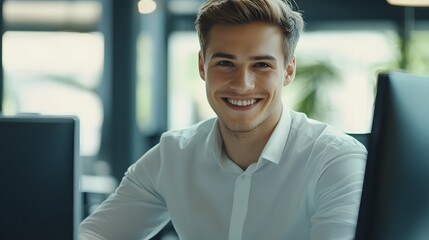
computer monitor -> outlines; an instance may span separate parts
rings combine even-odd
[[[404,73],[389,73],[379,75],[371,135],[369,141],[368,156],[355,240],[429,240],[429,77],[417,76]]]
[[[56,240],[78,240],[77,229],[81,219],[81,198],[78,186],[79,176],[78,157],[79,127],[77,118],[71,117],[26,116],[22,117],[0,117],[0,230],[0,239],[26,240],[31,239]]]

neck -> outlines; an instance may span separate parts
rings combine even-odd
[[[224,149],[228,157],[240,167],[244,170],[253,163],[257,162],[264,148],[276,126],[279,119],[278,118],[273,126],[260,126],[250,131],[246,132],[240,132],[232,131],[228,129],[220,122],[220,131],[223,138],[224,145]]]

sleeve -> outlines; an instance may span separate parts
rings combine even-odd
[[[350,240],[354,239],[360,203],[367,153],[365,147],[358,143],[348,146],[339,146],[331,147],[323,155],[321,173],[318,178],[315,186],[313,204],[313,214],[311,217],[311,240]]]
[[[160,170],[160,159],[159,146],[156,146],[148,152],[139,160],[129,168],[119,186],[111,196],[100,205],[98,209],[81,223],[79,229],[79,239],[84,240],[124,240],[145,239],[151,237],[161,230],[163,226],[167,224],[170,219],[166,209],[166,205],[162,197],[157,190],[157,181]]]

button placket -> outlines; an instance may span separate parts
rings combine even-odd
[[[229,233],[229,239],[231,240],[242,239],[242,236],[244,224],[247,215],[251,186],[251,175],[245,172],[237,176],[235,183],[233,203],[231,217]]]

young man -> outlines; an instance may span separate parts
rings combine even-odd
[[[81,225],[81,239],[135,239],[150,238],[171,220],[181,239],[231,239],[291,239],[295,240],[316,239],[353,239],[359,206],[366,156],[366,149],[352,138],[322,123],[308,119],[305,115],[283,107],[281,99],[281,88],[291,83],[295,75],[296,61],[293,53],[304,24],[300,14],[291,10],[290,6],[281,0],[208,0],[202,5],[196,21],[196,28],[200,38],[199,69],[201,78],[205,81],[208,101],[218,117],[202,122],[183,130],[168,132],[161,137],[160,143],[150,150],[128,170],[118,189],[90,216]]]

